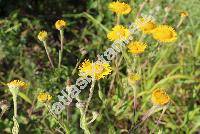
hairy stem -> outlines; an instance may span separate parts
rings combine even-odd
[[[49,53],[47,49],[47,45],[46,41],[43,42],[45,49],[45,50],[49,60],[52,67],[53,69],[54,67],[54,66]]]
[[[17,115],[17,95],[13,94],[13,98],[14,110],[14,116],[16,119]]]
[[[45,106],[48,110],[49,112],[59,125],[65,132],[66,134],[70,134],[70,131],[68,127],[67,126],[62,124],[54,113],[52,112],[47,104],[45,104]]]
[[[59,30],[60,32],[60,42],[61,48],[59,52],[59,62],[58,67],[60,68],[62,60],[63,49],[64,47],[63,48],[64,36],[64,31],[63,30]]]
[[[86,115],[89,105],[93,95],[95,83],[95,78],[93,76],[92,80],[92,84],[91,87],[89,91],[90,91],[88,100],[87,101],[84,113]]]

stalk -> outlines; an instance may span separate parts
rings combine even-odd
[[[61,48],[59,52],[59,62],[58,66],[60,69],[62,58],[63,50],[64,46],[63,48],[64,36],[64,31],[63,30],[59,30],[60,32],[60,42]]]
[[[89,91],[90,91],[88,100],[87,101],[84,113],[86,116],[86,113],[88,109],[89,105],[93,95],[95,83],[95,78],[93,76],[92,80],[92,84]]]
[[[120,23],[120,16],[121,15],[117,14],[116,19],[116,25],[119,25]]]
[[[179,28],[183,22],[185,18],[186,17],[181,17],[176,27],[177,28]]]
[[[64,130],[66,134],[70,134],[70,132],[69,128],[65,125],[62,124],[54,113],[52,112],[47,104],[45,104],[45,106],[48,110],[52,116],[63,130]]]
[[[14,110],[14,116],[16,119],[17,115],[17,95],[13,94],[13,98]]]
[[[12,134],[18,134],[19,132],[19,126],[18,122],[16,118],[17,118],[17,97],[19,90],[17,89],[10,89],[11,92],[13,97],[14,111],[13,122],[14,124],[12,130]]]
[[[49,60],[52,67],[53,69],[54,67],[54,66],[49,53],[47,49],[47,45],[46,41],[43,41],[43,42],[45,49],[47,55]]]

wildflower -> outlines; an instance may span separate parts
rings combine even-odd
[[[48,93],[39,93],[38,98],[37,96],[38,101],[45,103],[45,102],[49,102],[52,98],[52,96]]]
[[[148,19],[140,18],[141,19],[137,19],[135,23],[139,29],[145,33],[146,34],[150,34],[153,30],[154,29],[156,28],[156,25],[154,21]]]
[[[48,36],[46,31],[40,31],[38,35],[38,39],[43,42],[44,41],[46,41]]]
[[[168,102],[169,104],[170,98],[166,92],[164,90],[160,89],[157,89],[153,91],[151,98],[152,103],[155,105],[157,105],[162,106],[167,104]]]
[[[10,88],[8,89],[21,89],[22,90],[27,88],[28,86],[28,84],[22,81],[18,80],[14,80],[8,83],[7,82],[7,86]]]
[[[161,25],[157,27],[153,30],[152,34],[154,39],[155,39],[161,42],[173,42],[177,40],[177,34],[175,30],[171,27],[167,25]]]
[[[46,42],[48,35],[46,31],[40,31],[38,35],[38,39],[42,42],[44,46],[49,60],[52,67],[53,69],[54,67],[54,66],[49,53],[47,47],[47,42]]]
[[[141,79],[140,75],[139,74],[135,74],[131,73],[128,75],[128,82],[132,84],[133,84]]]
[[[116,25],[113,29],[112,27],[112,31],[111,31],[107,34],[107,38],[112,41],[123,39],[125,38],[125,39],[129,37],[130,33],[130,31],[128,29],[121,25]]]
[[[19,80],[14,80],[12,81],[8,83],[7,82],[7,86],[8,86],[13,98],[14,113],[13,120],[14,124],[12,129],[12,133],[14,133],[18,134],[19,130],[19,125],[16,118],[17,118],[17,97],[20,89],[21,90],[25,89],[29,86],[24,82]]]
[[[98,80],[105,77],[106,76],[112,71],[110,65],[106,62],[98,62],[92,63],[88,60],[85,60],[79,68],[80,72],[80,76],[87,77],[85,76],[90,76],[96,78],[94,79]]]
[[[116,1],[118,2],[111,2],[108,7],[109,7],[109,9],[117,14],[127,14],[131,12],[131,8],[130,5],[126,4],[127,3]]]
[[[143,52],[144,52],[145,48],[146,50],[147,45],[145,43],[138,41],[134,41],[136,42],[132,42],[127,46],[129,50],[129,52],[130,52],[134,54],[139,54]]]
[[[180,16],[183,17],[187,17],[189,15],[187,11],[184,11],[180,13]]]
[[[61,30],[66,27],[66,22],[63,20],[57,20],[55,24],[56,29]]]

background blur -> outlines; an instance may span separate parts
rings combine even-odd
[[[51,117],[41,104],[37,103],[37,94],[41,91],[48,91],[56,100],[56,95],[65,87],[65,83],[69,78],[73,83],[78,77],[78,71],[72,76],[72,72],[78,62],[86,58],[95,59],[96,55],[105,51],[111,44],[106,37],[107,32],[115,25],[115,16],[108,8],[109,0],[9,0],[0,0],[0,96],[0,100],[7,100],[10,104],[10,109],[4,114],[0,120],[0,133],[3,134],[11,133],[11,129],[13,125],[12,119],[13,111],[12,97],[7,88],[4,84],[14,79],[20,79],[30,83],[30,88],[23,93],[18,101],[18,107],[20,130],[21,133],[45,134],[58,133],[55,129],[57,127],[56,123]],[[164,133],[189,133],[200,133],[200,40],[200,0],[148,0],[142,12],[148,15],[153,10],[152,14],[155,18],[157,23],[162,24],[166,14],[166,10],[170,9],[165,23],[175,28],[180,19],[180,12],[187,11],[189,15],[177,30],[179,36],[177,41],[169,51],[157,51],[148,56],[147,52],[140,58],[143,65],[142,81],[139,85],[140,89],[138,109],[138,116],[142,115],[151,107],[151,103],[148,99],[150,95],[149,92],[152,87],[158,83],[164,87],[176,105],[172,105],[167,111],[161,124],[159,130]],[[101,134],[110,133],[126,133],[126,130],[130,129],[132,117],[132,93],[127,85],[123,85],[126,78],[126,74],[128,67],[122,62],[120,71],[123,75],[117,78],[115,82],[115,89],[112,93],[112,97],[107,97],[110,83],[112,79],[111,77],[101,81],[95,86],[102,85],[100,87],[105,98],[110,103],[104,108],[103,101],[98,96],[98,90],[95,91],[90,109],[96,111],[101,111],[100,117],[90,127],[92,133],[97,133]],[[61,69],[51,70],[49,62],[42,44],[37,40],[37,35],[40,30],[47,30],[49,35],[48,44],[50,54],[55,64],[58,58],[59,42],[59,32],[55,28],[54,23],[59,19],[63,19],[67,21],[68,25],[65,31],[65,39],[63,60]],[[69,109],[70,113],[70,119],[68,120],[70,124],[71,132],[75,134],[83,133],[79,125],[80,114],[73,103]],[[126,0],[131,6],[133,10],[130,15],[126,15],[121,18],[121,22],[125,27],[134,21],[140,5],[145,0]],[[143,128],[139,128],[137,133],[149,133],[149,130],[155,127],[155,120],[161,115],[159,114],[152,117],[144,124]],[[148,43],[153,46],[157,41],[147,38]],[[87,89],[81,92],[83,99],[88,93]],[[62,113],[62,120],[66,122],[66,113]],[[154,47],[147,50],[153,53]],[[128,98],[124,98],[127,94]]]

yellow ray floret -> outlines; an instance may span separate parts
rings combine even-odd
[[[109,9],[117,14],[127,14],[131,12],[131,8],[130,5],[126,4],[127,3],[116,1],[118,2],[111,2],[108,7],[109,7]]]
[[[146,34],[148,34],[152,33],[152,32],[156,27],[156,25],[154,21],[149,19],[142,18],[138,18],[140,19],[137,19],[135,23],[140,30]]]
[[[57,20],[55,24],[56,29],[61,30],[66,27],[66,22],[63,20]]]
[[[127,39],[129,37],[130,33],[130,31],[128,29],[121,25],[116,25],[113,29],[112,27],[112,31],[111,31],[107,34],[107,38],[111,41],[114,41],[123,39]]]
[[[93,63],[88,60],[85,60],[81,65],[79,68],[79,75],[83,77],[84,77],[88,76],[93,77],[97,80],[98,80],[105,77],[106,76],[111,73],[112,70],[111,69],[110,65],[106,62],[97,62]]]
[[[151,99],[152,103],[155,105],[157,105],[162,106],[167,104],[168,102],[169,104],[170,98],[166,92],[164,90],[160,89],[155,89],[152,94]]]
[[[130,52],[134,54],[138,54],[143,53],[147,46],[145,43],[138,41],[134,41],[136,42],[132,42],[127,46],[129,50],[129,52]]]
[[[175,30],[171,27],[167,25],[161,25],[157,27],[153,30],[152,34],[154,39],[155,39],[161,42],[173,42],[177,40],[177,34]]]
[[[46,31],[40,31],[38,35],[38,39],[41,41],[46,41],[47,40],[47,36],[48,36]]]
[[[128,81],[130,84],[134,84],[141,79],[140,75],[138,74],[137,74],[132,73],[128,74]]]
[[[8,83],[7,82],[7,86],[10,88],[8,89],[21,89],[22,90],[27,88],[28,86],[28,84],[22,81],[18,80],[14,80]]]
[[[45,103],[45,102],[49,102],[52,98],[52,96],[48,93],[39,93],[37,98],[38,100],[39,101]]]

